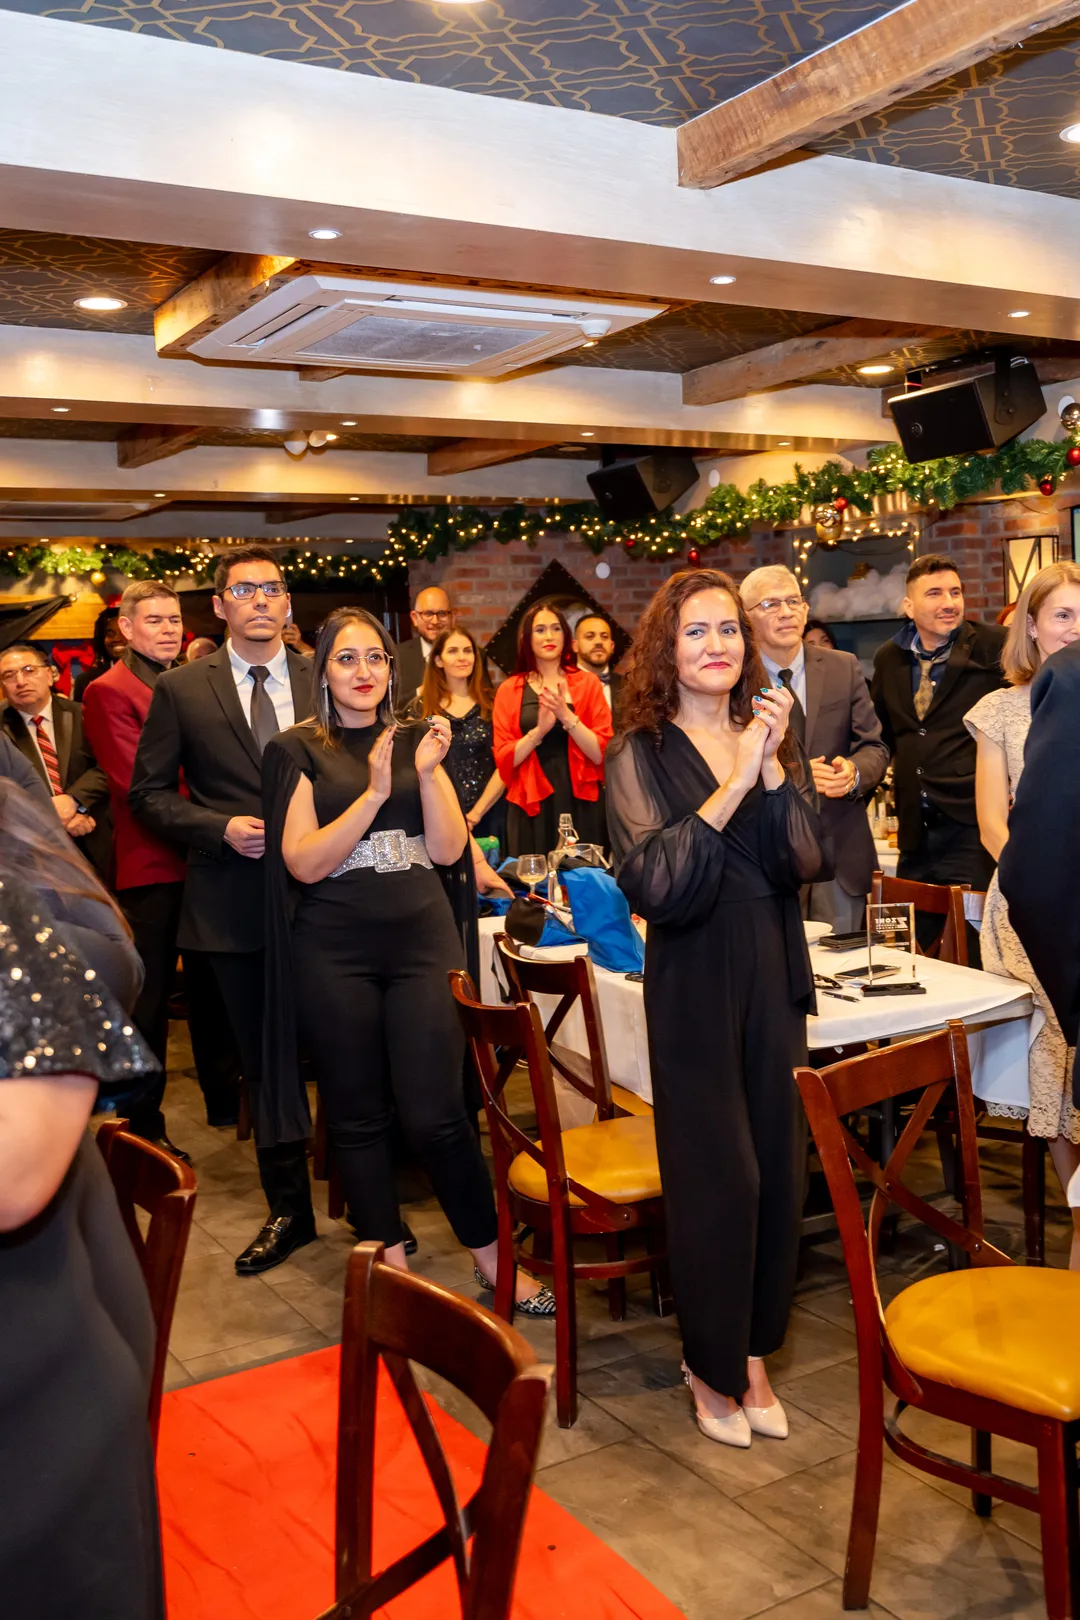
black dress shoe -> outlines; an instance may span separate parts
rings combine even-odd
[[[267,1271],[282,1263],[297,1249],[314,1241],[317,1235],[314,1223],[301,1221],[297,1216],[284,1215],[270,1218],[253,1241],[234,1262],[238,1275],[254,1275]]]
[[[207,1124],[212,1128],[235,1128],[238,1122],[238,1116],[235,1111],[231,1113],[207,1114]]]
[[[147,1138],[152,1144],[186,1165],[192,1163],[190,1154],[176,1145],[163,1133],[160,1137]]]
[[[418,1240],[407,1222],[402,1220],[401,1224],[402,1240],[406,1256],[415,1255],[418,1251]]]

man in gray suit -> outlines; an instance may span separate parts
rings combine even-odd
[[[806,916],[830,923],[838,934],[861,928],[876,857],[865,802],[882,782],[890,757],[860,666],[852,654],[804,646],[802,638],[809,609],[795,576],[785,567],[768,566],[750,572],[739,591],[755,631],[758,648],[770,679],[790,689],[795,699],[790,722],[807,752],[821,803],[822,825],[830,844],[835,874],[833,881],[811,885],[803,898]]]
[[[410,615],[415,634],[409,640],[401,642],[398,647],[397,668],[400,688],[394,700],[404,706],[412,699],[423,680],[432,646],[440,634],[454,626],[453,611],[449,596],[443,588],[432,585],[419,592]]]

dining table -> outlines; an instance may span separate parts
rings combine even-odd
[[[943,1028],[951,1020],[961,1020],[967,1028],[974,1094],[1000,1112],[1025,1113],[1028,1101],[1028,1049],[1044,1020],[1028,987],[1017,980],[920,956],[875,949],[874,962],[898,967],[896,979],[915,977],[924,988],[921,994],[892,993],[843,999],[836,992],[817,991],[817,1011],[806,1020],[810,1061],[821,1067],[869,1041],[889,1042]],[[599,1018],[611,1081],[651,1103],[652,1093],[642,976],[612,972],[594,965]],[[481,1000],[496,1004],[506,998],[504,977],[496,960],[495,938],[504,928],[503,917],[480,919]],[[866,946],[841,953],[807,940],[814,973],[829,978],[867,964]],[[586,1053],[585,1029],[579,1006],[575,1006],[560,1029],[560,1040],[576,1051]],[[584,952],[583,945],[559,947],[561,952]],[[807,923],[808,934],[819,934],[823,925]],[[536,998],[543,1016],[547,1016],[546,998]]]

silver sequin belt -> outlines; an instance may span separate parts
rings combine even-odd
[[[328,875],[333,879],[356,869],[371,868],[380,873],[405,871],[414,863],[433,870],[423,836],[409,836],[401,829],[379,831],[360,841],[341,864]]]

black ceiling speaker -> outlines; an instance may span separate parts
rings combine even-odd
[[[613,522],[644,518],[665,511],[698,481],[698,473],[693,456],[687,453],[662,451],[614,462],[586,476],[604,518]]]
[[[994,371],[915,390],[889,400],[889,405],[907,460],[916,463],[936,458],[995,449],[1028,428],[1044,414],[1046,406],[1034,364],[1026,359],[998,357]]]

